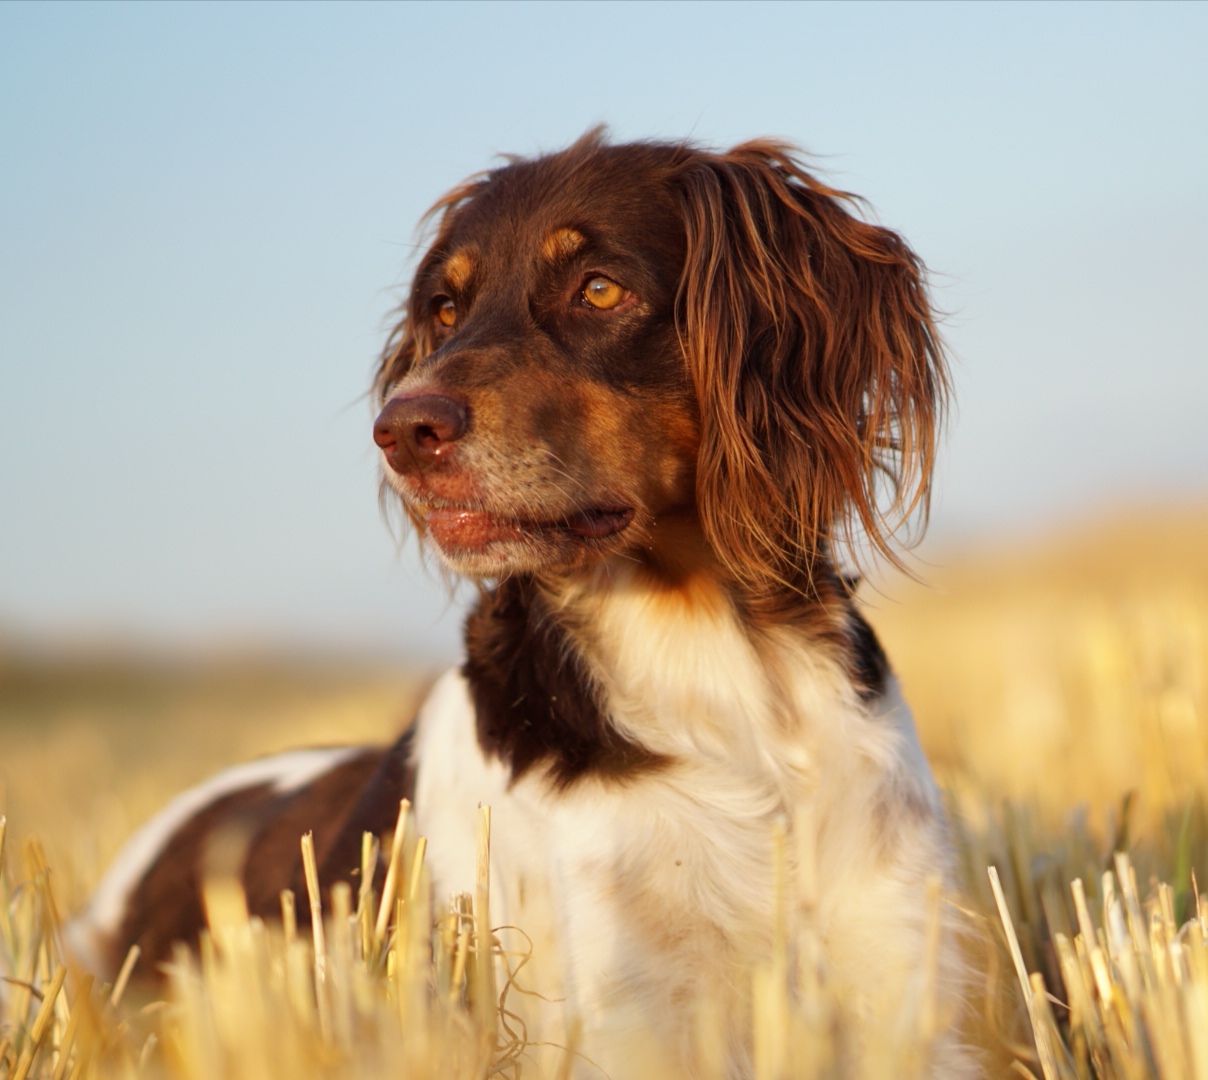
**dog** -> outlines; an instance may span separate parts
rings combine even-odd
[[[389,833],[402,795],[413,799],[437,895],[474,890],[477,805],[493,807],[491,925],[517,925],[532,936],[539,1031],[555,1042],[577,1023],[583,1057],[616,1078],[634,1075],[637,1042],[683,1074],[696,1071],[688,1031],[702,987],[730,988],[721,1026],[729,1076],[750,1075],[753,1054],[739,1018],[747,971],[775,949],[778,857],[787,868],[787,918],[810,929],[828,989],[839,1006],[841,1075],[874,1075],[872,1044],[894,1028],[930,964],[939,1028],[922,1075],[949,1078],[981,1075],[956,1026],[963,981],[954,904],[935,902],[936,884],[952,890],[953,850],[939,796],[890,666],[839,565],[840,552],[867,550],[899,563],[901,525],[924,516],[950,378],[920,260],[897,234],[865,219],[855,197],[826,185],[788,144],[756,140],[719,153],[678,142],[611,143],[597,130],[559,153],[506,163],[455,188],[432,208],[435,230],[374,380],[380,411],[373,430],[387,489],[397,495],[417,533],[450,571],[482,584],[465,629],[465,662],[436,682],[409,731],[392,747],[303,750],[238,767],[180,797],[130,842],[77,923],[77,936],[104,967],[137,942],[148,966],[203,925],[198,880],[207,837],[237,818],[250,837],[243,880],[252,913],[274,913],[280,888],[304,889],[297,837],[313,828],[323,881],[348,880],[360,865],[362,832]]]

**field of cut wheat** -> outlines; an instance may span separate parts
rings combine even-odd
[[[1137,516],[922,567],[927,586],[896,579],[861,593],[916,712],[923,742],[946,793],[961,854],[966,896],[944,900],[967,908],[973,982],[965,1024],[985,1053],[990,1074],[1062,1080],[1208,1079],[1208,770],[1208,511]],[[118,981],[104,987],[65,967],[57,931],[129,832],[172,794],[225,764],[286,746],[386,738],[406,721],[425,680],[390,671],[229,661],[147,664],[114,657],[48,655],[0,649],[0,1077],[244,1078],[570,1076],[577,1049],[528,1046],[516,1002],[524,995],[525,940],[516,932],[483,925],[485,879],[477,895],[430,903],[424,873],[425,841],[406,826],[397,833],[385,896],[336,888],[313,934],[290,917],[311,895],[288,897],[280,926],[249,921],[238,890],[218,878],[207,889],[212,931],[199,955],[178,954],[161,999]],[[835,1076],[825,972],[798,961],[810,951],[807,927],[749,976],[756,1080]],[[902,1025],[886,1035],[879,1076],[920,1075],[938,1022],[924,995],[904,1004]],[[706,1077],[716,999],[702,986],[697,1041]]]

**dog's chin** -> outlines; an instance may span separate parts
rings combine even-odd
[[[425,538],[449,569],[462,576],[474,578],[496,578],[514,574],[585,566],[623,550],[636,513],[632,507],[604,507],[579,510],[557,521],[536,521],[512,518],[482,510],[442,507],[428,509],[416,515],[422,521]]]

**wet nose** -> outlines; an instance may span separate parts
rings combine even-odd
[[[418,466],[422,467],[438,460],[467,431],[467,411],[464,404],[448,396],[440,394],[421,394],[392,400],[384,408],[375,422],[373,435],[376,445],[381,448],[391,468],[399,473]]]

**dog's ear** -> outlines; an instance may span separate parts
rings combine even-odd
[[[680,334],[701,405],[702,439],[697,472],[698,505],[707,537],[727,568],[744,584],[763,594],[808,585],[816,560],[836,538],[852,543],[863,533],[872,547],[900,567],[897,533],[915,510],[925,519],[938,430],[948,390],[947,368],[919,260],[897,235],[852,214],[853,197],[830,188],[808,173],[785,146],[757,140],[720,155],[700,153],[679,174],[688,250],[677,303]]]
[[[459,210],[486,186],[492,174],[480,173],[470,177],[438,199],[422,218],[417,232],[423,232],[435,222],[435,236],[417,267],[408,296],[397,312],[397,320],[385,344],[372,382],[373,401],[379,406],[389,397],[392,387],[432,350],[432,314],[427,308],[423,285],[448,254],[449,245]]]

